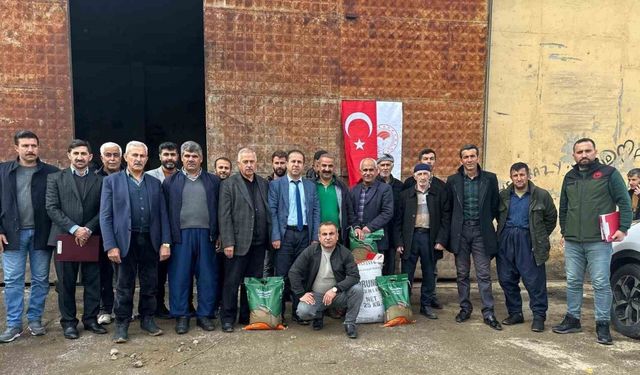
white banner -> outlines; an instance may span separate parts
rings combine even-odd
[[[378,157],[386,153],[392,155],[394,159],[394,166],[392,172],[394,178],[401,179],[402,161],[402,133],[403,125],[402,102],[390,102],[376,101],[377,129],[377,139]]]

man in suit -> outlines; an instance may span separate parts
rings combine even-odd
[[[139,310],[141,317],[141,329],[155,336],[163,333],[155,323],[153,316],[156,310],[157,274],[158,262],[169,258],[171,239],[165,201],[159,179],[144,175],[144,167],[148,159],[148,148],[143,142],[131,141],[126,145],[125,158],[128,167],[123,171],[109,176],[103,180],[100,211],[100,225],[104,248],[110,260],[116,264],[117,273],[115,306],[116,328],[113,337],[115,343],[123,343],[128,341],[128,329],[133,310],[133,299],[137,274],[140,285]]]
[[[73,234],[76,243],[81,246],[85,245],[91,236],[99,234],[99,214],[102,177],[89,172],[89,163],[93,157],[89,142],[77,139],[70,142],[67,155],[71,163],[70,167],[59,172],[49,175],[47,182],[46,205],[47,212],[52,221],[52,227],[48,242],[48,246],[56,246],[58,234]],[[56,270],[58,277],[58,304],[61,315],[60,323],[63,329],[63,336],[68,339],[76,339],[80,336],[77,327],[75,292],[78,271],[81,271],[83,288],[84,304],[82,319],[85,330],[98,334],[105,334],[107,330],[97,322],[100,300],[100,277],[99,262],[56,261]]]
[[[463,146],[460,150],[461,165],[457,173],[450,176],[446,182],[448,198],[452,206],[449,250],[455,254],[455,260],[460,311],[455,318],[457,322],[461,323],[469,319],[473,309],[470,299],[470,282],[469,275],[472,255],[474,262],[479,290],[483,307],[482,312],[485,324],[496,330],[501,330],[502,326],[495,317],[492,290],[490,267],[491,258],[498,253],[497,237],[494,221],[499,219],[499,195],[497,178],[495,174],[481,169],[479,165],[479,151],[477,146],[470,144]]]
[[[38,157],[40,144],[37,135],[30,131],[20,131],[13,135],[17,159],[0,163],[0,251],[2,258],[5,287],[4,292],[7,325],[5,331],[0,334],[0,343],[10,343],[23,332],[23,324],[25,280],[27,256],[30,262],[31,282],[29,297],[29,305],[26,315],[28,322],[28,328],[32,336],[40,336],[46,334],[46,330],[41,321],[49,288],[49,272],[52,252],[46,245],[51,226],[51,222],[45,210],[46,181],[49,174],[57,172],[58,168],[43,162]]]
[[[436,313],[432,310],[435,282],[434,272],[436,247],[440,248],[440,253],[448,242],[449,218],[449,207],[446,191],[431,188],[431,166],[427,164],[417,164],[414,168],[414,177],[417,183],[413,188],[403,191],[400,196],[394,223],[394,248],[402,257],[401,272],[408,274],[410,282],[413,283],[415,268],[419,257],[422,273],[422,281],[420,299],[420,313],[430,319],[437,319]]]
[[[224,268],[225,272],[221,313],[222,331],[227,332],[233,332],[238,310],[238,290],[245,277],[262,277],[266,249],[268,245],[271,226],[271,217],[268,206],[268,182],[263,178],[255,174],[257,161],[255,152],[248,148],[243,148],[238,152],[237,163],[239,173],[233,175],[223,182],[220,189],[219,221],[221,246],[224,250],[225,260]],[[241,295],[240,312],[238,321],[242,324],[249,324],[249,310],[246,293],[243,289]]]
[[[352,188],[350,195],[352,214],[352,221],[350,224],[354,229],[356,235],[359,239],[364,240],[365,236],[380,229],[384,229],[392,219],[394,210],[393,194],[391,186],[382,182],[377,178],[378,174],[378,169],[376,160],[369,158],[364,158],[360,164],[360,171],[362,178],[360,182]],[[390,246],[389,233],[385,232],[383,238],[377,241],[378,253],[385,254]],[[385,265],[393,261],[393,259],[385,259]],[[390,267],[388,266],[384,268],[388,271]]]
[[[165,180],[162,185],[167,203],[173,248],[173,254],[169,260],[170,313],[177,319],[175,329],[178,334],[188,333],[190,323],[189,296],[192,289],[192,279],[196,277],[197,295],[196,324],[206,331],[213,331],[215,326],[212,320],[217,306],[218,276],[218,266],[213,244],[218,236],[218,199],[220,179],[212,174],[202,170],[203,153],[200,145],[192,141],[188,141],[182,144],[180,151],[183,169]]]
[[[100,312],[98,316],[98,324],[110,324],[112,320],[114,297],[113,285],[114,271],[114,264],[108,259],[107,254],[102,247],[102,242],[99,256],[100,276]],[[122,149],[117,143],[111,142],[106,142],[100,146],[100,158],[103,166],[95,172],[98,176],[105,177],[123,170],[122,161]]]
[[[269,190],[269,204],[272,221],[271,239],[272,245],[275,250],[275,275],[285,277],[285,295],[291,293],[288,278],[289,269],[299,254],[312,242],[318,242],[318,229],[320,221],[320,210],[315,183],[310,180],[302,179],[304,160],[304,154],[298,150],[290,150],[287,156],[287,176],[271,182]],[[299,319],[296,313],[298,299],[292,294],[292,319],[301,324],[309,324]],[[284,317],[285,310],[284,305],[282,311]]]

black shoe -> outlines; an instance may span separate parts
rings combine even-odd
[[[249,318],[239,317],[238,322],[238,324],[242,325],[246,325],[250,324],[250,320]]]
[[[76,326],[70,325],[72,326],[67,326],[63,328],[63,334],[66,339],[77,339],[79,338],[79,334],[78,330]]]
[[[101,325],[95,321],[90,322],[84,323],[84,329],[91,332],[95,334],[106,334],[107,330]]]
[[[609,325],[609,321],[596,321],[597,342],[604,345],[612,345],[613,343],[612,337],[610,333]]]
[[[488,317],[484,318],[484,323],[490,326],[492,329],[497,330],[502,330],[502,326],[501,325],[495,317],[494,315],[489,315]]]
[[[196,324],[205,331],[211,331],[215,330],[215,325],[214,321],[207,317],[198,317],[196,320]]]
[[[346,334],[349,338],[353,339],[357,338],[357,329],[355,324],[346,324],[345,326],[345,330]]]
[[[456,315],[455,320],[457,323],[461,323],[468,320],[470,318],[471,314],[471,312],[466,310],[460,310],[460,312]]]
[[[435,312],[434,313],[430,306],[427,306],[425,305],[420,308],[420,314],[421,314],[428,318],[434,320],[439,318]]]
[[[296,322],[300,325],[309,325],[310,323],[310,321],[301,319],[297,314],[293,314],[292,316],[292,320]]]
[[[431,308],[440,310],[443,309],[443,305],[437,298],[433,298],[431,302],[430,301],[430,306]]]
[[[504,325],[512,325],[524,323],[524,318],[522,313],[512,313],[514,314],[509,314],[509,316],[502,321],[503,326]]]
[[[541,316],[535,315],[534,314],[533,320],[531,326],[531,330],[534,332],[543,332],[545,328],[545,318]]]
[[[126,323],[116,322],[115,329],[113,336],[113,342],[116,343],[126,343],[128,340],[128,326],[129,326],[128,322]]]
[[[560,324],[553,327],[552,330],[553,332],[561,334],[573,333],[582,332],[581,328],[580,319],[578,319],[569,314],[566,314],[563,320]]]
[[[312,324],[313,330],[318,331],[322,329],[323,329],[324,323],[324,321],[322,317],[321,318],[317,318],[313,319]]]
[[[222,331],[226,333],[230,333],[234,332],[234,328],[232,323],[225,322],[227,323],[222,323]]]
[[[153,315],[157,318],[162,319],[170,319],[171,317],[169,310],[168,310],[164,304],[161,304],[156,310],[155,314]]]
[[[145,317],[141,317],[140,326],[140,328],[148,333],[149,335],[154,336],[158,336],[163,334],[163,332],[156,324],[154,320],[153,316],[143,316]]]
[[[184,317],[180,317],[176,318],[176,323],[175,330],[177,334],[185,334],[189,331],[190,327],[190,318],[187,316],[182,316]]]

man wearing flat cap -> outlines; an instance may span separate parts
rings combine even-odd
[[[385,153],[377,159],[377,164],[379,171],[378,180],[391,187],[393,196],[394,208],[397,207],[401,192],[403,189],[403,183],[392,175],[392,171],[394,167],[394,159],[392,155]],[[385,259],[382,272],[384,276],[396,273],[396,252],[393,246],[389,246],[384,253]],[[395,242],[393,236],[393,230],[395,219],[391,219],[384,229],[389,236],[389,240],[391,245]]]
[[[416,183],[414,187],[404,190],[400,195],[394,222],[393,247],[401,257],[401,272],[408,274],[409,280],[412,284],[417,261],[419,257],[422,271],[422,281],[420,297],[420,313],[430,319],[437,319],[437,315],[432,309],[432,305],[435,294],[435,277],[434,277],[436,258],[435,247],[444,248],[448,241],[448,235],[450,208],[446,191],[439,189],[431,189],[431,165],[422,163],[416,165],[413,170]]]

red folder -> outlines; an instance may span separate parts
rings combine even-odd
[[[75,241],[75,236],[68,234],[62,234],[57,236],[57,243],[55,255],[55,261],[62,261],[85,262],[98,262],[99,258],[100,240],[100,236],[92,235],[84,246],[79,246]]]
[[[601,239],[607,242],[612,242],[612,236],[619,228],[620,216],[620,212],[616,211],[608,214],[599,215],[599,219],[601,232]]]

